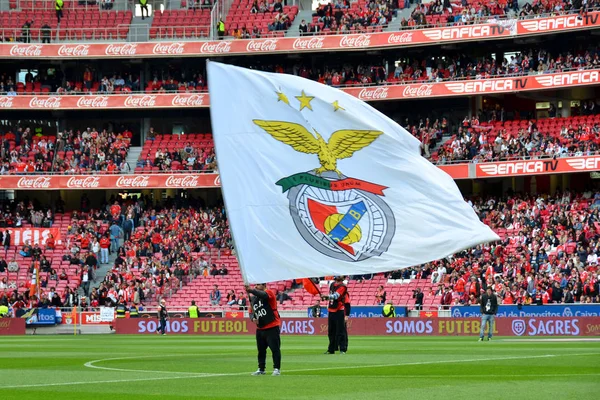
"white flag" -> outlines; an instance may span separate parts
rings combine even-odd
[[[442,258],[480,243],[497,240],[498,236],[479,220],[472,208],[466,203],[451,177],[420,156],[419,141],[390,119],[363,102],[336,89],[296,76],[260,72],[209,61],[208,66],[211,118],[224,199],[243,274],[248,283],[254,283],[316,276],[362,274],[395,270]]]

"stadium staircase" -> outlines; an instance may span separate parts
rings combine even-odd
[[[127,154],[126,161],[129,166],[129,171],[121,171],[124,173],[131,173],[135,170],[137,162],[142,152],[142,146],[136,146],[134,147],[130,147],[128,152]]]
[[[289,29],[286,32],[285,37],[297,37],[299,34],[299,28],[300,24],[303,19],[309,24],[312,20],[312,14],[315,12],[312,8],[312,0],[301,0],[299,3],[299,12]]]
[[[384,29],[384,31],[401,31],[401,22],[404,17],[407,21],[418,4],[414,3],[416,4],[411,4],[409,8],[404,9],[400,8],[397,9],[397,14],[392,20],[389,24],[387,28]],[[404,0],[407,1],[409,0]]]
[[[132,18],[131,25],[127,39],[127,42],[140,42],[149,41],[149,34],[150,28],[154,19],[154,15],[147,17],[143,21],[141,17],[135,16]]]
[[[0,11],[8,11],[10,10],[9,1],[7,0],[0,0]]]

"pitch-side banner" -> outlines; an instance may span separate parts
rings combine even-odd
[[[481,326],[481,319],[475,318],[350,318],[347,323],[349,335],[400,336],[478,336]],[[554,317],[526,318],[496,318],[493,333],[499,336],[520,336],[524,337],[545,336],[600,336],[600,317]],[[231,318],[221,319],[185,319],[168,319],[166,330],[169,334],[204,335],[255,335],[256,325],[248,319]],[[281,333],[285,335],[304,335],[308,336],[328,334],[328,322],[326,318],[315,319],[309,318],[281,318]],[[158,319],[114,319],[116,334],[156,334]]]
[[[25,319],[21,318],[0,318],[0,336],[7,335],[26,335],[26,323]]]
[[[452,178],[420,156],[420,141],[390,119],[365,103],[337,89],[295,76],[262,72],[213,62],[208,62],[208,80],[212,101],[211,118],[225,201],[242,271],[247,282],[256,283],[315,276],[360,274],[394,270],[442,258],[475,244],[497,240],[498,236],[480,220],[464,200]],[[232,108],[236,108],[236,118],[231,118]]]
[[[341,90],[364,101],[400,100],[421,98],[465,96],[553,89],[600,84],[600,70],[595,69],[551,74],[444,82],[431,82],[364,87],[360,86],[342,88]],[[45,110],[69,109],[76,110],[103,109],[154,108],[201,108],[210,106],[210,99],[208,93],[181,93],[179,94],[142,94],[120,95],[34,95],[0,96],[0,109]]]
[[[0,176],[0,187],[7,189],[32,190],[89,189],[128,189],[174,188],[185,189],[220,187],[220,174],[209,173],[205,174],[183,174],[168,174],[102,175],[16,175]]]
[[[142,58],[200,56],[208,57],[245,54],[261,54],[336,51],[348,51],[364,49],[395,48],[468,41],[472,40],[509,39],[547,33],[585,29],[600,28],[599,12],[588,12],[580,20],[576,14],[541,18],[514,20],[497,20],[491,19],[484,24],[445,27],[365,34],[335,35],[293,38],[273,38],[225,41],[183,41],[132,43],[106,43],[24,44],[8,43],[0,44],[0,58],[50,58],[71,59],[94,58]]]

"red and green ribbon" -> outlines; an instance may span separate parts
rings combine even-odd
[[[332,181],[318,176],[303,172],[283,178],[276,182],[276,184],[282,187],[284,193],[295,186],[302,185],[306,185],[322,189],[334,191],[340,191],[344,190],[357,189],[383,196],[383,191],[388,187],[352,178],[348,178]]]

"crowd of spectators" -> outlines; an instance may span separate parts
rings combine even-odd
[[[360,1],[353,3],[348,0],[337,0],[334,2],[320,5],[313,15],[313,21],[308,25],[305,20],[301,21],[299,28],[299,33],[301,37],[308,34],[333,33],[344,34],[350,33],[371,32],[377,28],[381,29],[387,27],[396,14],[397,2],[393,1],[381,0]]]
[[[126,158],[132,136],[132,132],[125,128],[121,128],[115,131],[100,130],[89,127],[82,131],[69,129],[58,133],[55,146],[57,154],[54,163],[54,170],[69,173],[76,173],[96,171],[105,171],[109,173],[116,173],[129,170]]]
[[[182,147],[169,150],[168,148],[157,148],[153,155],[150,151],[145,157],[140,157],[137,163],[136,167],[141,168],[150,168],[157,167],[159,171],[193,170],[194,171],[215,171],[217,168],[216,157],[213,145],[207,146],[200,146],[191,142],[185,142]]]
[[[446,293],[451,292],[451,303],[446,302],[442,305],[477,304],[479,296],[488,286],[492,286],[499,299],[499,304],[504,304],[593,303],[600,302],[598,258],[600,254],[600,192],[587,189],[579,193],[560,191],[553,195],[532,195],[514,194],[501,197],[487,197],[468,200],[481,219],[499,233],[501,241],[492,244],[476,246],[446,259],[390,273],[390,279],[428,279],[431,284],[431,293],[443,300]]]
[[[5,134],[1,137],[2,146],[0,150],[0,174],[36,172],[42,172],[51,170],[55,147],[55,137],[44,136],[29,128],[17,127],[14,132],[10,131]]]

